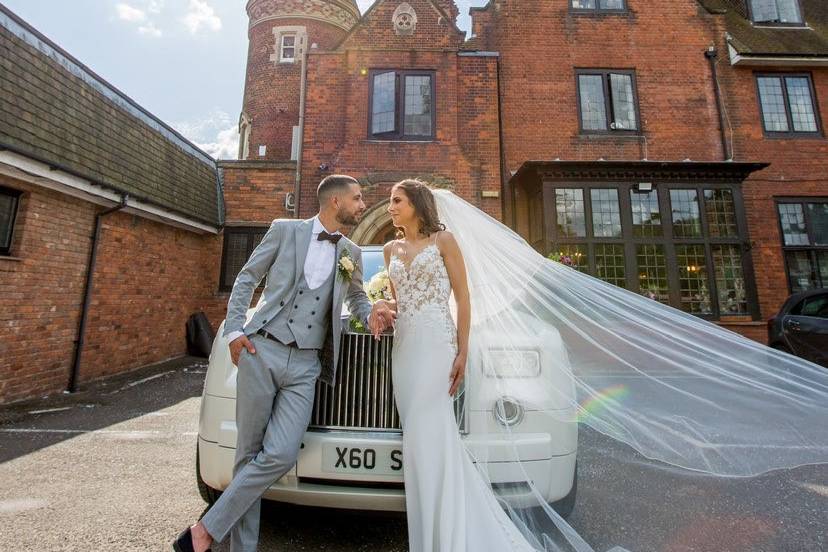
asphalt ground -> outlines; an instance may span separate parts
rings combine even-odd
[[[187,356],[93,384],[72,395],[59,395],[0,408],[0,551],[171,550],[170,543],[176,533],[202,515],[207,507],[196,490],[194,466],[199,403],[206,366],[206,360]],[[579,446],[579,488],[576,509],[568,521],[599,552],[619,545],[633,552],[749,551],[810,552],[828,550],[828,464],[772,472],[756,478],[728,479],[695,474],[645,460],[626,446],[588,430],[581,431]],[[405,515],[320,509],[265,503],[259,551],[407,551]],[[226,544],[213,547],[218,552],[230,550]]]

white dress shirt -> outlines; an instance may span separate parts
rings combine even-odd
[[[326,231],[317,214],[313,219],[312,233],[307,255],[304,264],[304,274],[307,285],[311,289],[315,289],[322,285],[329,276],[334,267],[336,248],[335,244],[327,240],[319,241],[318,236],[321,232]],[[239,330],[228,334],[227,338],[229,343],[245,334]],[[340,235],[341,233],[337,231],[332,235]]]
[[[313,217],[312,235],[304,265],[304,275],[309,289],[315,289],[322,285],[329,276],[334,267],[336,247],[332,242],[327,240],[319,241],[318,236],[322,231],[326,231],[318,216]],[[341,232],[334,232],[333,235],[341,235]]]

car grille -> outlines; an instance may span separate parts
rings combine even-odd
[[[336,385],[332,387],[318,380],[310,429],[340,429],[364,431],[388,431],[399,432],[401,428],[399,415],[394,403],[391,373],[391,355],[393,336],[385,335],[378,341],[368,334],[347,333],[342,335],[340,355],[337,371]],[[465,431],[464,394],[461,388],[454,403],[455,413],[461,431]]]

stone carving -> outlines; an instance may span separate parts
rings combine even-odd
[[[417,16],[412,6],[404,2],[397,7],[392,17],[392,20],[396,34],[402,36],[411,35],[415,32],[417,21]]]
[[[250,19],[250,29],[261,22],[282,19],[311,19],[324,21],[348,31],[355,25],[359,18],[359,12],[348,2],[332,0],[257,0],[249,3],[247,11]]]

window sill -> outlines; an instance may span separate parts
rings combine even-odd
[[[0,255],[0,261],[8,261],[19,262],[23,261],[23,258],[17,257],[12,256]]]
[[[750,315],[743,315],[738,316],[723,316],[718,320],[713,321],[719,325],[738,326],[766,326],[766,322],[753,320]]]
[[[572,8],[569,12],[571,15],[579,17],[595,17],[618,16],[630,16],[631,14],[630,10],[600,10],[578,9]]]
[[[824,135],[820,132],[814,133],[772,133],[765,131],[763,136],[767,139],[772,140],[805,140],[824,141],[825,139]]]
[[[415,139],[363,139],[362,143],[390,144],[399,143],[422,144],[441,144],[443,143],[435,139],[425,139],[421,140]]]
[[[604,133],[582,132],[576,135],[576,138],[588,140],[598,140],[615,139],[637,141],[645,137],[643,134],[634,132],[617,134],[608,132]]]
[[[751,25],[756,28],[767,29],[794,30],[812,30],[814,29],[805,23],[792,23],[766,22],[768,23],[751,21]]]

